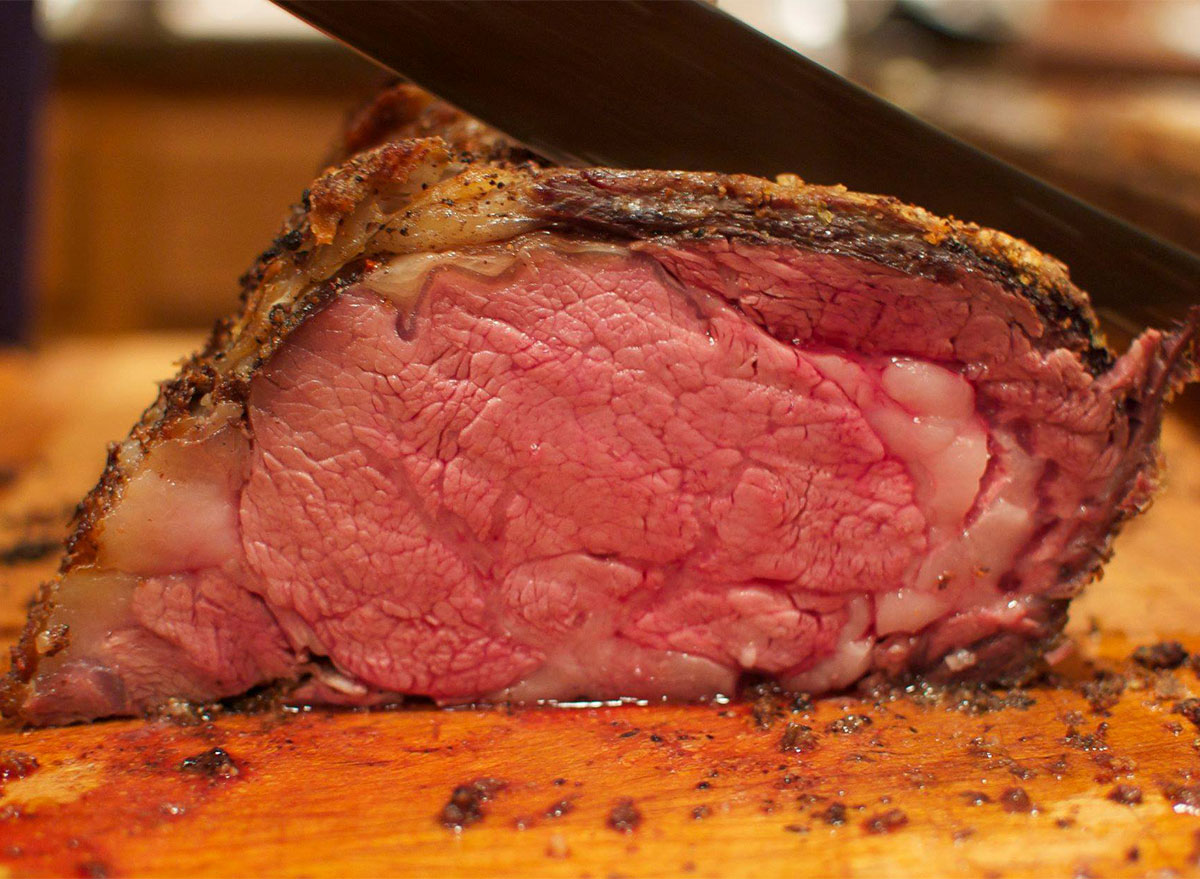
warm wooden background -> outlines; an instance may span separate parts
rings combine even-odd
[[[131,721],[40,731],[0,731],[0,747],[34,755],[42,766],[26,778],[4,782],[0,803],[0,869],[19,875],[550,876],[561,877],[746,876],[1166,877],[1200,875],[1200,815],[1177,788],[1200,784],[1200,731],[1170,708],[1200,688],[1195,672],[1140,673],[1125,659],[1134,644],[1175,635],[1199,650],[1200,430],[1179,418],[1166,425],[1169,484],[1153,510],[1124,534],[1108,574],[1076,605],[1071,626],[1080,654],[1063,667],[1064,684],[1032,688],[1033,706],[978,713],[905,699],[879,705],[846,697],[821,700],[810,712],[756,721],[751,706],[622,707],[574,710],[475,711],[220,717],[198,727]],[[98,474],[105,440],[121,435],[193,337],[143,337],[57,344],[38,354],[0,354],[0,551],[61,535],[63,516]],[[0,566],[0,635],[13,637],[29,592],[55,565],[47,559]],[[483,809],[484,819],[455,833],[437,820],[456,786],[491,777],[508,783]],[[1097,666],[1132,674],[1130,687],[1108,717],[1097,715],[1077,691]],[[232,779],[181,772],[181,761],[216,746],[224,747],[240,770]],[[813,727],[818,745],[808,753],[782,753],[778,744],[789,720]],[[628,834],[609,827],[612,809],[623,798],[631,799],[641,823]],[[828,734],[826,725],[847,713],[866,714],[874,722],[855,735]],[[896,808],[908,822],[891,833],[871,833],[870,821]],[[1143,803],[1122,805],[1106,797],[1117,782],[1138,787]],[[1006,811],[1002,793],[1021,787],[1035,811]],[[847,806],[843,826],[825,821],[833,802]],[[971,791],[986,793],[990,802],[968,806]]]

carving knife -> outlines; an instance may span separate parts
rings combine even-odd
[[[700,0],[592,0],[586,3],[557,0],[274,0],[279,5],[381,65],[400,74],[553,160],[567,164],[752,173],[766,177],[793,172],[809,183],[842,184],[855,190],[893,195],[939,213],[1003,230],[1068,263],[1074,281],[1089,292],[1098,313],[1114,328],[1129,333],[1182,320],[1190,307],[1200,304],[1200,258],[1093,207],[929,125]]]

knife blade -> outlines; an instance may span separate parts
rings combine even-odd
[[[765,176],[792,172],[812,183],[841,183],[855,190],[893,195],[938,213],[1004,230],[1069,264],[1074,282],[1089,292],[1098,313],[1113,327],[1128,333],[1181,320],[1200,300],[1200,257],[1120,220],[920,120],[701,0],[594,0],[585,3],[556,0],[274,0],[284,8],[376,62],[404,76],[551,159],[566,163],[615,167],[742,172]]]

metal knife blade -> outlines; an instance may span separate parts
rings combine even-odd
[[[767,176],[788,172],[814,183],[843,183],[852,189],[893,195],[936,212],[1007,231],[1069,264],[1074,281],[1089,292],[1099,314],[1124,332],[1171,324],[1200,302],[1200,258],[1097,209],[925,123],[700,0],[612,0],[585,2],[554,0],[274,0],[278,4],[380,64],[399,73],[550,158],[564,162],[617,167],[743,172]]]

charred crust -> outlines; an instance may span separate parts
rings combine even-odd
[[[350,116],[339,143],[328,164],[339,164],[354,155],[393,141],[438,137],[447,142],[456,153],[491,163],[509,166],[549,166],[548,160],[496,130],[491,128],[411,84],[396,82],[383,90]]]
[[[201,753],[183,759],[178,767],[180,772],[202,776],[214,780],[221,779],[226,780],[234,778],[241,774],[241,770],[234,758],[221,747],[213,747]]]
[[[734,239],[763,244],[780,243],[822,253],[859,259],[943,283],[952,282],[966,273],[980,274],[1032,304],[1046,330],[1036,344],[1044,350],[1064,348],[1075,352],[1093,375],[1106,371],[1113,363],[1085,294],[1072,284],[1063,264],[1002,233],[935,216],[892,197],[849,192],[842,187],[809,186],[796,182],[775,183],[749,176],[680,172],[552,169],[537,175],[530,193],[549,222],[633,240],[666,239]]]
[[[0,715],[7,717],[17,716],[26,696],[28,685],[37,666],[36,638],[39,632],[46,628],[52,606],[50,600],[50,581],[41,585],[17,644],[10,648],[10,670],[0,681]]]
[[[235,337],[235,325],[254,309],[253,295],[265,281],[305,255],[297,249],[313,239],[307,215],[294,211],[279,238],[298,243],[295,247],[270,247],[242,277],[241,316],[217,321],[200,351],[184,361],[177,376],[161,384],[157,399],[143,413],[126,442],[142,449],[170,436],[175,425],[195,414],[207,396],[210,402],[230,401],[244,405],[248,395],[250,377],[295,329],[360,277],[367,264],[363,259],[350,262],[332,277],[309,288],[286,313],[275,313],[268,332],[258,339],[257,350],[243,370],[218,371],[214,365],[226,359]],[[118,498],[130,474],[123,469],[119,455],[123,444],[111,444],[99,482],[75,509],[59,573],[94,560],[97,550],[97,525]],[[17,716],[39,661],[36,638],[47,627],[54,604],[56,581],[47,581],[40,586],[17,644],[10,649],[10,669],[0,680],[0,716]],[[386,164],[396,174],[400,170],[393,160]],[[303,200],[311,201],[308,190]]]
[[[303,233],[301,229],[296,228],[289,230],[281,235],[276,239],[275,246],[281,250],[295,251],[299,248],[304,239]]]
[[[927,635],[918,636],[905,669],[895,674],[879,669],[858,682],[858,690],[868,693],[875,691],[918,686],[953,684],[985,684],[1003,687],[1022,687],[1044,674],[1047,668],[1044,655],[1062,642],[1062,632],[1066,624],[1069,601],[1065,599],[1039,598],[1030,609],[1028,619],[1034,624],[1031,630],[997,632],[964,647],[976,658],[967,668],[950,668],[941,652],[931,651]]]

